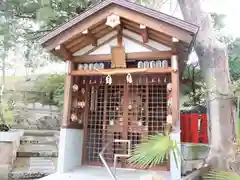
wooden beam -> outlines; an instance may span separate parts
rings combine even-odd
[[[60,55],[65,61],[67,60],[71,60],[72,58],[72,53],[66,49],[66,47],[62,44],[63,45],[59,45],[59,46],[54,49],[56,50],[54,50],[56,55]]]
[[[111,37],[105,41],[101,43],[99,43],[97,47],[95,47],[89,51],[84,53],[83,56],[87,55],[93,52],[97,49],[102,47],[103,46],[107,44],[111,41],[117,37],[116,35]]]
[[[92,46],[96,47],[98,44],[97,39],[90,30],[86,36],[88,40],[89,39],[92,44]]]
[[[126,53],[126,59],[129,60],[146,60],[163,59],[171,59],[172,51],[156,51],[154,52],[142,52]],[[111,61],[112,57],[111,55],[107,55],[101,54],[103,55],[91,55],[77,56],[73,56],[72,61],[78,63],[88,63],[104,61]]]
[[[70,48],[75,46],[76,45],[81,43],[84,42],[86,37],[82,35],[82,36],[75,37],[77,38],[72,40],[73,41],[67,41],[69,42],[65,43],[66,48],[69,48],[70,50]]]
[[[124,24],[126,24],[134,27],[138,29],[141,27],[139,26],[140,24],[133,22],[123,18],[121,18],[121,22]]]
[[[120,25],[117,29],[118,32],[117,37],[117,42],[118,46],[123,46],[123,27]]]
[[[148,30],[149,29],[145,28],[140,31],[142,31],[142,35],[143,43],[148,43],[149,38],[148,34]]]
[[[148,33],[149,39],[150,39],[157,42],[167,46],[170,47],[172,47],[173,46],[172,39],[167,37],[163,38],[162,38],[159,36],[155,36],[154,34],[150,33],[150,31],[148,28]],[[125,24],[123,25],[125,29],[126,27],[126,29],[138,34],[139,35],[141,35],[141,30],[139,29],[137,29],[128,25]]]
[[[91,44],[92,43],[91,39],[85,38],[87,39],[85,39],[81,42],[78,44],[76,44],[70,48],[69,48],[72,53],[74,53],[81,49],[82,48],[83,48]],[[104,29],[104,31],[98,32],[100,33],[95,35],[95,37],[98,39],[114,31],[114,29],[109,27],[109,28]]]
[[[140,41],[125,34],[122,36],[142,46],[145,47],[150,50],[155,51],[159,51],[159,50],[147,44],[144,44]]]
[[[105,19],[114,12],[112,6],[110,5],[111,6],[107,7],[104,9],[95,13],[94,16],[91,16],[84,20],[76,24],[70,28],[70,29],[59,34],[55,37],[43,44],[43,46],[45,49],[50,51],[56,47],[60,44],[62,44],[68,40],[72,38],[81,32],[91,27],[101,21]]]
[[[79,34],[68,40],[67,41],[65,44],[66,48],[70,48],[80,43],[85,40],[86,36],[81,33],[79,33]],[[90,32],[96,36],[95,33],[101,34],[102,30],[103,32],[107,31],[105,30],[110,28],[109,27],[105,25],[100,25],[102,26],[99,26],[93,29],[92,28],[88,30],[90,31]]]
[[[159,32],[150,28],[148,28],[148,33],[153,35],[157,37],[166,41],[172,42],[172,37],[165,34]]]
[[[87,39],[85,39],[78,44],[75,45],[70,48],[69,47],[70,52],[74,54],[74,53],[83,48],[89,45],[91,45],[92,41],[91,43],[91,40],[86,38]]]
[[[173,43],[170,41],[162,39],[156,36],[152,35],[148,32],[149,38],[152,40],[164,45],[171,48],[173,47]]]
[[[126,19],[132,19],[130,20],[136,22],[134,23],[142,24],[146,25],[146,26],[156,30],[169,36],[178,38],[180,40],[189,44],[191,43],[193,37],[192,36],[188,34],[188,32],[184,30],[173,26],[164,22],[159,21],[150,17],[131,10],[126,8],[117,6],[117,7],[114,8],[114,13],[119,16]]]
[[[172,68],[171,67],[169,68],[149,68],[144,69],[136,68],[128,68],[110,69],[92,70],[78,70],[72,71],[71,75],[74,76],[91,76],[108,75],[124,74],[133,73],[150,74],[170,73],[172,72]]]

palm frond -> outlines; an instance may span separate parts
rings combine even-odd
[[[214,170],[212,170],[207,173],[208,174],[204,176],[204,179],[208,180],[207,179],[211,180],[215,179],[220,180],[240,180],[240,176],[235,175],[229,172],[226,172],[218,170],[212,169]]]
[[[138,145],[133,149],[131,157],[128,160],[129,163],[140,167],[141,168],[151,167],[164,163],[168,157],[170,151],[173,151],[174,156],[177,166],[177,159],[180,155],[180,152],[175,141],[171,140],[169,135],[157,134],[158,135],[154,135],[150,136],[140,144]]]

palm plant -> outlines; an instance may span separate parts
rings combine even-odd
[[[240,176],[236,175],[233,174],[233,173],[221,171],[219,170],[217,170],[213,169],[209,171],[207,175],[204,176],[204,179],[208,180],[207,179],[211,180],[215,179],[220,180],[240,180]]]
[[[152,167],[163,163],[167,159],[170,152],[172,152],[177,166],[179,168],[178,162],[179,156],[182,160],[183,159],[183,155],[181,154],[179,149],[175,140],[171,140],[170,134],[170,130],[168,133],[162,134],[161,133],[154,135],[150,136],[146,139],[140,144],[138,145],[133,149],[131,157],[128,160],[129,163],[137,166],[141,168]],[[204,179],[232,180],[240,180],[240,176],[235,175],[235,174],[214,169],[212,169],[205,176],[204,174]],[[240,143],[240,133],[237,133],[237,138],[236,143]],[[185,143],[188,144],[192,144],[190,143]]]
[[[173,153],[177,167],[179,166],[178,163],[177,159],[181,156],[180,151],[175,140],[172,140],[170,136],[170,132],[168,132],[164,134],[163,133],[159,133],[155,135],[151,135],[140,144],[136,145],[136,146],[132,152],[131,156],[128,160],[129,163],[140,167],[141,168],[152,167],[165,162],[168,158],[169,152],[173,152]]]

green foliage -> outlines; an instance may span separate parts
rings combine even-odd
[[[229,67],[230,73],[232,80],[234,80],[235,81],[240,79],[240,39],[238,38],[237,38],[228,45],[229,55]]]
[[[13,124],[14,120],[13,111],[12,107],[10,107],[8,103],[2,102],[1,101],[0,108],[0,124],[3,125],[3,124],[9,127],[10,126]],[[2,131],[1,128],[0,131]]]
[[[182,84],[181,93],[189,98],[188,99],[188,100],[183,104],[188,106],[190,105],[197,106],[195,105],[200,105],[204,104],[204,92],[205,86],[203,82],[203,79],[201,75],[201,71],[199,65],[198,67],[198,63],[194,63],[196,64],[189,64],[185,65],[185,68],[182,79]]]
[[[142,143],[136,146],[133,151],[131,156],[128,160],[129,163],[132,164],[136,165],[142,168],[150,167],[158,165],[164,163],[168,157],[168,156],[171,151],[173,152],[176,164],[178,167],[177,158],[181,157],[176,141],[171,140],[170,136],[169,135],[157,134],[158,135],[153,135],[151,136]]]
[[[45,33],[46,32],[55,27],[65,22],[74,16],[75,16],[83,11],[93,3],[91,2],[96,2],[93,0],[77,0],[79,1],[73,0],[39,0],[35,1],[31,0],[10,0],[5,3],[4,4],[4,9],[1,9],[5,11],[4,15],[16,19],[26,19],[41,22],[41,29],[46,29]]]
[[[36,92],[37,91],[42,93],[45,95],[43,101],[44,104],[51,104],[56,105],[61,107],[63,105],[64,91],[64,75],[59,75],[55,74],[55,75],[42,76],[42,75],[38,77],[35,83]],[[42,100],[43,97],[34,97],[37,98],[41,98],[37,100]]]
[[[211,15],[213,22],[213,26],[216,30],[220,30],[225,27],[224,20],[226,16],[225,14],[220,14],[213,12],[215,13],[211,13]]]
[[[212,179],[221,180],[240,180],[240,176],[236,175],[232,174],[234,173],[226,172],[222,171],[213,169],[214,170],[212,170],[204,176],[204,179],[214,180]]]

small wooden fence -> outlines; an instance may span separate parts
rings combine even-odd
[[[181,123],[181,142],[198,143],[202,143],[207,144],[208,142],[208,131],[207,118],[207,114],[189,113],[185,113],[187,114],[182,114],[180,115]]]

